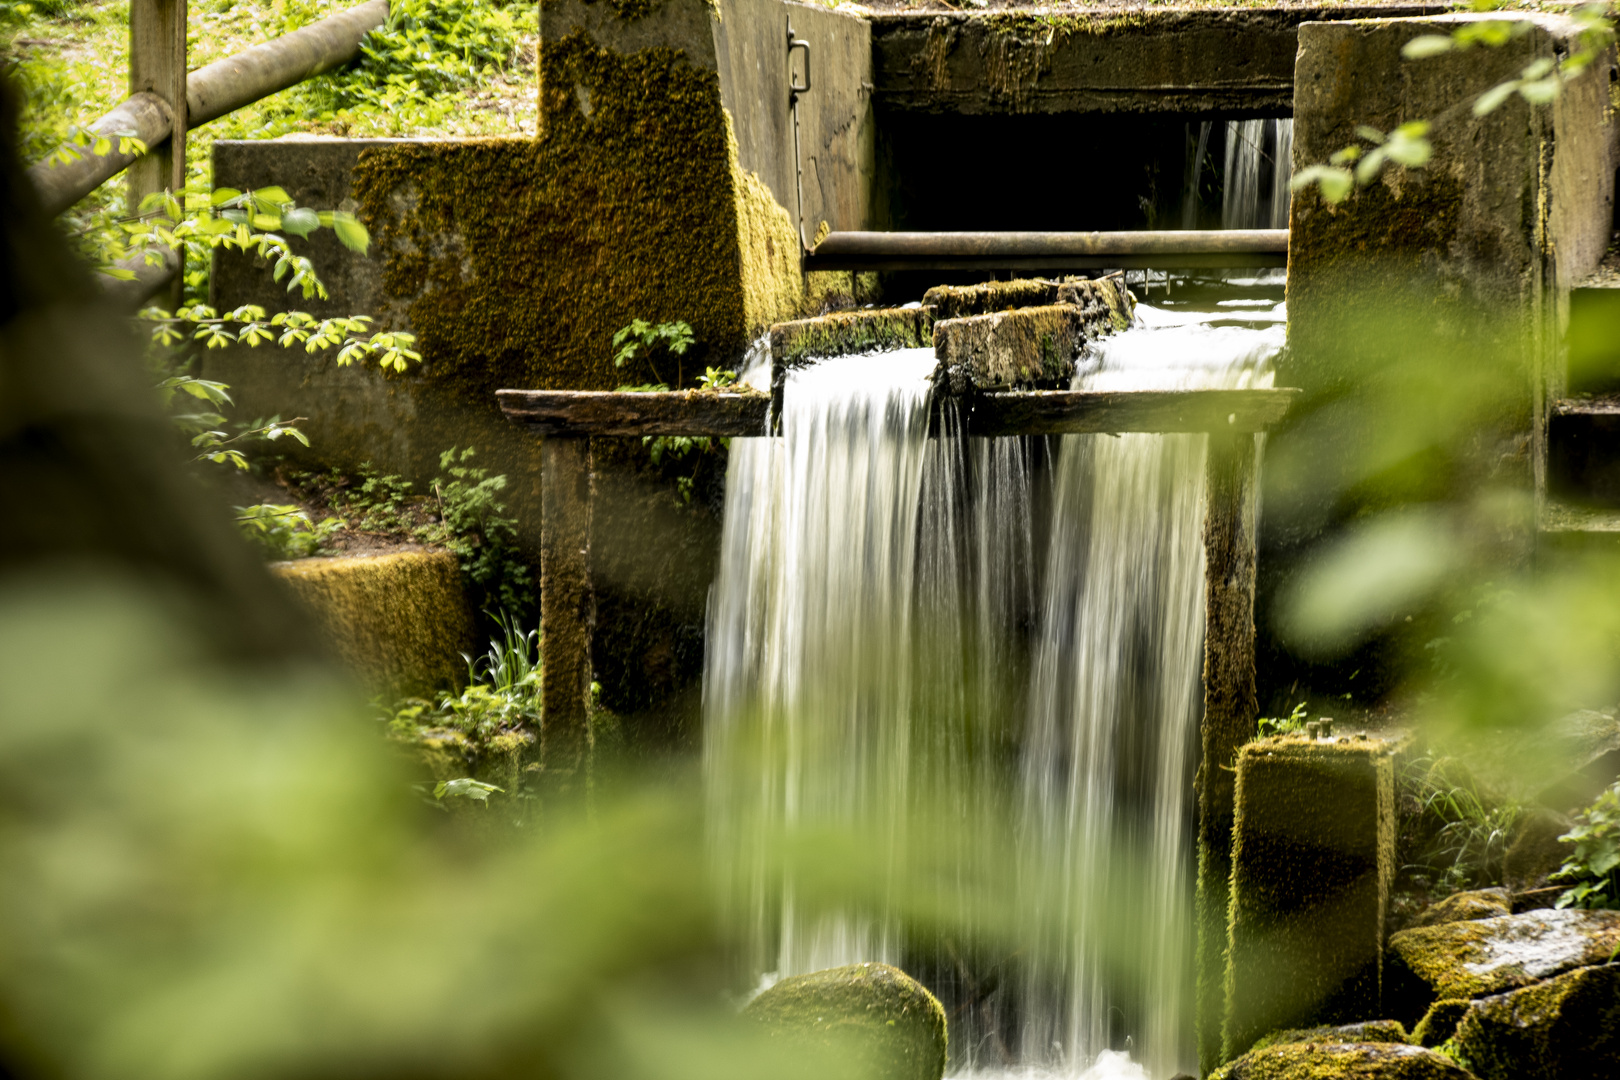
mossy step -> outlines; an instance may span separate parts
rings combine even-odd
[[[816,317],[775,324],[770,329],[771,356],[778,371],[807,364],[823,358],[927,346],[932,341],[932,316],[923,308],[887,308],[837,312]]]
[[[1129,326],[1134,309],[1134,297],[1117,278],[1098,279],[1022,279],[986,282],[968,286],[936,286],[925,293],[921,304],[941,320],[963,318],[1021,308],[1071,304],[1084,308],[1089,318],[1105,316],[1115,329],[1123,329]]]

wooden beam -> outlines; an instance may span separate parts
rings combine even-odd
[[[1131,391],[1118,392],[1074,391],[999,392],[968,397],[964,410],[969,435],[994,436],[1099,433],[1257,432],[1265,430],[1284,416],[1300,391],[1290,389],[1247,390]],[[506,417],[544,436],[638,436],[663,435],[742,437],[765,435],[770,399],[764,395],[722,394],[688,391],[658,393],[498,390],[497,398]]]
[[[1293,389],[1259,389],[1251,390],[1117,391],[1050,391],[989,393],[968,399],[964,410],[969,435],[990,436],[1110,433],[1262,432],[1282,419],[1300,392]]]
[[[507,418],[545,437],[680,435],[685,436],[764,436],[770,404],[769,395],[680,391],[657,393],[513,390],[497,390],[497,399]]]
[[[542,797],[569,799],[584,795],[591,752],[590,715],[595,604],[590,562],[593,464],[589,438],[546,438],[541,445],[541,625],[545,665],[542,693],[543,714],[540,746]]]
[[[131,95],[153,94],[169,113],[169,136],[129,166],[128,214],[139,215],[142,201],[150,195],[166,191],[180,194],[186,184],[187,94],[187,0],[132,0],[130,7],[129,57]],[[155,292],[167,294],[165,306],[172,310],[180,306],[183,284],[183,247],[180,253],[181,271],[166,279]]]
[[[1201,759],[1197,775],[1198,818],[1197,947],[1197,1033],[1201,1071],[1206,1076],[1221,1063],[1235,783],[1234,767],[1238,750],[1254,735],[1257,713],[1254,607],[1256,563],[1257,448],[1254,434],[1235,432],[1210,436],[1206,470],[1205,562],[1204,715],[1201,727]]]

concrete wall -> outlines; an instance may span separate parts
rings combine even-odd
[[[1235,113],[1251,116],[1288,116],[1293,109],[1293,76],[1298,24],[1309,20],[1426,14],[1448,10],[1442,3],[1205,10],[1135,10],[1117,13],[1070,13],[1046,11],[979,13],[904,13],[876,15],[872,21],[874,98],[885,109],[963,114],[1130,112]]]

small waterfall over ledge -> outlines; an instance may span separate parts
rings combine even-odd
[[[719,577],[711,599],[705,682],[705,749],[712,839],[748,938],[747,971],[764,980],[868,959],[896,962],[927,982],[948,1007],[954,1073],[1155,1078],[1197,1071],[1193,1039],[1193,807],[1203,615],[1203,460],[1207,439],[1200,435],[981,439],[960,437],[952,404],[931,402],[932,349],[830,359],[788,374],[780,439],[733,439]],[[976,878],[987,821],[1011,867],[998,898],[1032,928],[1010,955],[1004,941],[981,950],[965,937],[919,942],[881,901],[841,907],[807,900],[769,847],[781,828],[854,827],[897,859],[921,828],[938,847],[960,833],[959,877]],[[1138,306],[1137,326],[1093,346],[1074,382],[1082,390],[1270,386],[1270,361],[1283,346],[1283,307],[1264,274],[1247,290],[1233,279],[1219,299]],[[1232,227],[1287,223],[1288,121],[1229,122],[1222,215]]]

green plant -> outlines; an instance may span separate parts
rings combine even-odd
[[[1403,794],[1412,801],[1420,825],[1419,840],[1408,868],[1426,877],[1442,893],[1501,882],[1504,857],[1513,832],[1526,811],[1518,800],[1499,796],[1486,789],[1462,763],[1453,758],[1424,755],[1411,760],[1401,771],[1399,782]]]
[[[1575,843],[1576,849],[1549,880],[1570,886],[1559,897],[1556,907],[1620,908],[1620,781],[1616,781],[1577,817],[1577,825],[1559,839]]]
[[[623,369],[633,361],[641,360],[652,373],[654,381],[638,385],[620,386],[620,391],[667,391],[671,384],[662,366],[673,358],[675,363],[675,377],[673,385],[680,385],[682,378],[681,359],[696,343],[691,327],[685,322],[651,324],[637,318],[615,333],[611,341],[615,351],[613,359],[615,368]]]
[[[1306,720],[1307,703],[1299,702],[1287,718],[1262,718],[1257,721],[1258,733],[1260,737],[1287,734],[1303,730]]]
[[[294,505],[258,504],[237,509],[237,523],[244,536],[261,548],[271,559],[297,559],[317,554],[326,540],[343,525],[337,518],[327,518],[314,524],[307,513]]]
[[[507,516],[505,504],[498,497],[508,481],[504,475],[489,476],[487,470],[468,464],[476,453],[472,446],[460,451],[453,448],[441,454],[440,475],[432,486],[439,509],[439,523],[417,530],[418,539],[443,545],[457,555],[463,573],[481,591],[484,605],[514,612],[532,609],[532,576],[528,564],[519,553],[515,518]]]

